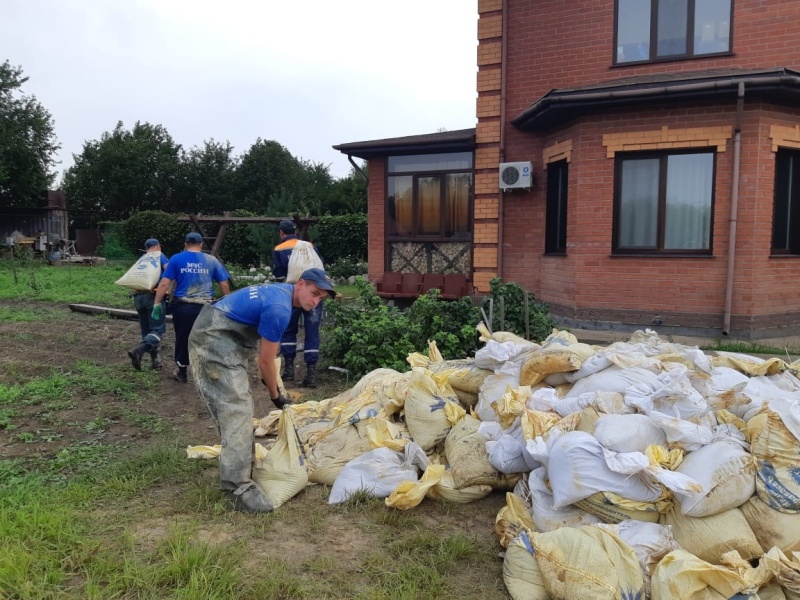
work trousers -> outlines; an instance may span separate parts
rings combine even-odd
[[[188,342],[190,334],[197,318],[205,304],[190,303],[175,301],[172,311],[172,318],[175,334],[175,349],[174,356],[176,364],[180,367],[185,367],[189,366],[190,362]]]
[[[252,422],[254,414],[253,400],[250,390],[248,371],[249,361],[256,356],[259,336],[254,328],[230,319],[220,311],[209,305],[202,308],[189,337],[189,351],[192,376],[199,395],[203,399],[221,437],[220,472],[220,488],[225,491],[233,491],[252,482],[251,476],[254,453],[254,431]]]
[[[313,310],[306,311],[298,307],[293,307],[289,324],[281,339],[281,353],[287,362],[293,362],[297,352],[297,335],[299,327],[299,320],[302,314],[304,333],[304,345],[303,356],[305,364],[315,364],[319,361],[320,335],[320,328],[323,311],[323,302],[320,302]]]
[[[155,292],[140,292],[133,295],[134,304],[137,314],[141,332],[141,342],[147,346],[148,351],[158,351],[161,341],[166,330],[166,317],[163,310],[159,319],[152,319],[151,314],[154,306]]]

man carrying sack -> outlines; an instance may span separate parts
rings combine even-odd
[[[154,315],[155,295],[155,284],[152,288],[145,290],[140,290],[133,293],[134,306],[136,310],[141,333],[141,341],[137,346],[127,352],[133,367],[137,370],[141,370],[142,357],[148,352],[151,358],[151,367],[155,370],[160,370],[162,366],[159,354],[161,341],[166,329],[166,318],[163,310]],[[161,274],[168,263],[168,258],[162,253],[159,240],[150,237],[144,244],[144,251],[159,263],[158,271],[160,280]]]

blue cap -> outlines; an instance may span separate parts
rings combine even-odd
[[[186,235],[185,240],[186,243],[198,244],[203,242],[202,236],[197,232],[191,232]]]
[[[287,219],[283,219],[279,224],[279,230],[285,233],[293,233],[296,231],[296,227],[293,221]]]
[[[146,250],[156,246],[160,245],[160,243],[157,239],[153,238],[150,238],[145,241],[144,246]]]
[[[329,277],[324,270],[316,268],[304,270],[299,279],[313,284],[320,289],[328,291],[329,296],[332,298],[336,298],[336,292],[334,289]]]

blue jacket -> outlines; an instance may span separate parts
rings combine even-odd
[[[273,273],[276,278],[283,279],[287,276],[290,256],[299,238],[296,234],[288,234],[281,243],[275,247],[272,254],[273,260]],[[322,258],[316,246],[314,248],[318,256]]]

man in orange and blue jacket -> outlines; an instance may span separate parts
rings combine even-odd
[[[284,381],[293,381],[295,377],[294,366],[297,350],[297,335],[300,316],[303,315],[304,339],[303,355],[306,366],[306,375],[301,383],[302,387],[316,387],[316,366],[319,359],[320,338],[319,333],[322,318],[323,304],[321,301],[315,308],[306,311],[299,307],[293,308],[289,324],[284,333],[281,340],[281,353],[284,358],[284,368],[281,376]],[[279,227],[280,242],[273,251],[273,274],[280,281],[284,280],[288,273],[288,267],[291,254],[299,238],[296,233],[296,227],[293,221],[284,219],[280,222]]]

